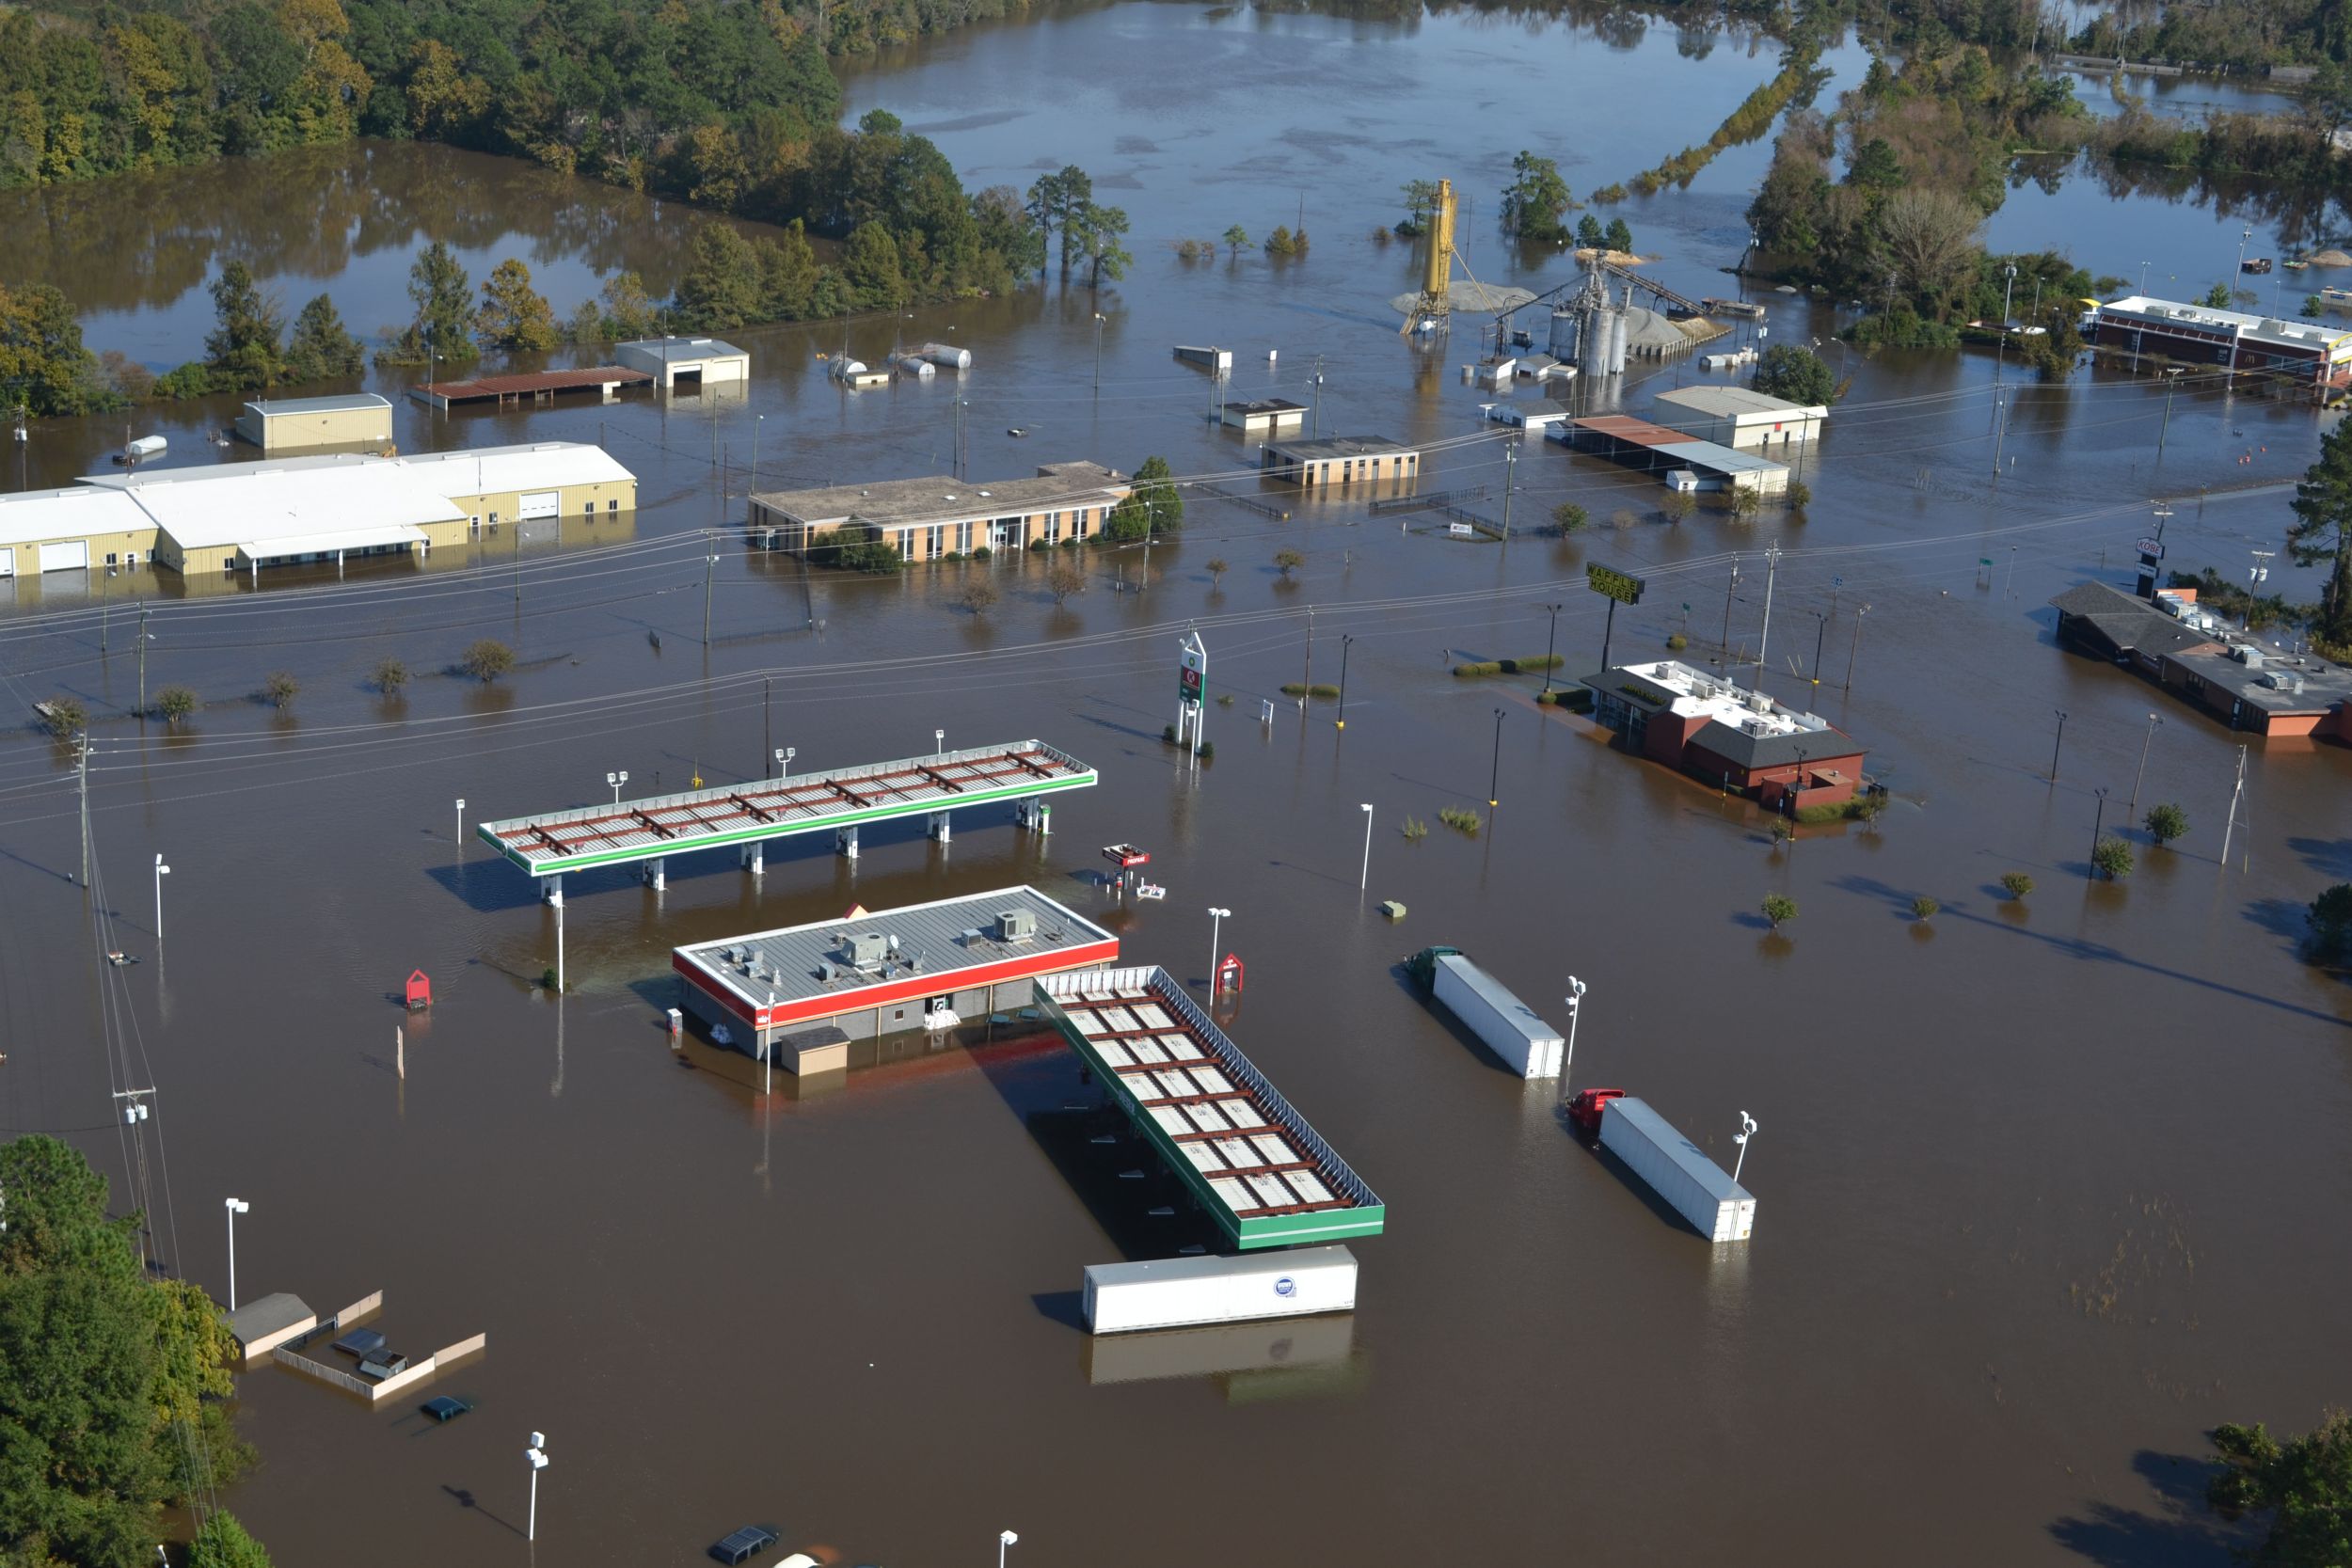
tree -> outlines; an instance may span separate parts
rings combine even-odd
[[[348,378],[361,374],[365,367],[365,350],[358,339],[348,331],[328,295],[323,293],[307,303],[298,315],[285,355],[285,374],[288,381],[306,382]]]
[[[1809,506],[1812,497],[1809,485],[1803,481],[1791,479],[1788,483],[1783,493],[1784,503],[1793,511],[1802,512]]]
[[[41,724],[53,737],[62,739],[69,738],[87,730],[88,719],[87,707],[79,698],[60,695],[50,698],[42,705]]]
[[[298,681],[291,673],[279,671],[272,673],[265,677],[262,694],[264,700],[281,712],[290,705],[300,689]]]
[[[982,577],[966,582],[959,592],[956,602],[964,610],[977,617],[983,614],[999,601],[1000,594],[994,585]]]
[[[183,685],[167,685],[157,692],[154,704],[154,712],[169,725],[176,727],[180,721],[195,711],[199,705],[198,696],[191,689]]]
[[[1678,523],[1688,518],[1696,508],[1696,498],[1688,492],[1677,490],[1670,491],[1660,504],[1661,514],[1671,523]]]
[[[387,656],[377,661],[371,674],[370,681],[387,698],[398,696],[410,679],[410,672],[403,660],[394,656]]]
[[[869,310],[897,310],[908,301],[909,288],[901,268],[900,249],[886,227],[877,221],[859,226],[850,233],[843,253],[842,271],[856,309]]]
[[[1083,573],[1070,565],[1057,565],[1047,574],[1046,586],[1057,608],[1062,607],[1069,596],[1084,592],[1088,585],[1087,578]]]
[[[1284,580],[1289,580],[1294,570],[1303,565],[1306,559],[1299,551],[1292,548],[1284,548],[1277,552],[1273,558],[1273,562]]]
[[[1091,179],[1084,170],[1072,164],[1054,173],[1039,177],[1028,192],[1027,213],[1041,240],[1058,230],[1060,242],[1059,258],[1061,268],[1067,272],[1078,251],[1077,221],[1083,211],[1093,203]]]
[[[1633,240],[1628,224],[1620,217],[1613,217],[1605,228],[1602,244],[1609,250],[1624,254],[1631,254],[1633,249]]]
[[[1406,213],[1406,218],[1392,227],[1395,235],[1407,238],[1417,237],[1426,232],[1437,207],[1439,192],[1438,181],[1418,178],[1402,185],[1402,195]]]
[[[1129,230],[1130,219],[1122,208],[1098,206],[1089,201],[1082,205],[1074,218],[1075,245],[1089,267],[1089,288],[1097,290],[1105,277],[1113,280],[1120,279],[1133,258],[1120,241]],[[1065,229],[1065,240],[1070,239],[1072,230]]]
[[[1836,400],[1836,379],[1824,361],[1807,347],[1783,343],[1770,346],[1760,360],[1751,385],[1755,391],[1806,406],[1827,406]]]
[[[1585,507],[1573,501],[1562,501],[1552,509],[1551,516],[1553,524],[1564,535],[1576,533],[1588,526],[1589,513]]]
[[[462,657],[460,667],[465,673],[486,685],[510,673],[516,665],[517,656],[512,647],[498,640],[485,638],[477,641],[469,646]]]
[[[2102,837],[2094,847],[2091,862],[2094,870],[2110,881],[2127,879],[2135,868],[2136,857],[2129,844],[2121,837],[2110,834]]]
[[[61,292],[48,284],[14,290],[0,285],[0,386],[7,388],[7,408],[11,411],[19,404],[37,416],[84,414],[119,406],[97,374],[97,358],[84,346],[77,310]]]
[[[2296,518],[2286,530],[2286,550],[2297,566],[2326,565],[2328,575],[2311,627],[2320,640],[2338,645],[2352,641],[2352,429],[2341,420],[2322,436],[2318,457],[2299,483],[2291,507]]]
[[[1298,253],[1298,245],[1287,226],[1278,225],[1270,233],[1263,245],[1263,251],[1270,258],[1290,258]]]
[[[282,322],[277,306],[262,293],[245,261],[231,260],[210,288],[218,324],[206,340],[206,364],[214,385],[224,389],[253,390],[270,387],[284,373],[285,366],[280,341]]]
[[[1163,456],[1148,456],[1134,474],[1130,495],[1114,508],[1112,515],[1115,522],[1120,510],[1133,505],[1145,523],[1138,536],[1158,537],[1181,531],[1185,506],[1179,488],[1173,482],[1171,467]]]
[[[1505,230],[1521,241],[1558,244],[1569,237],[1563,215],[1576,204],[1555,161],[1522,150],[1513,160],[1514,182],[1502,191],[1502,220]]]
[[[2145,816],[2143,826],[2159,847],[2185,834],[2188,825],[2184,809],[2178,803],[2160,803],[2153,806]]]
[[[1231,258],[1236,259],[1241,251],[1253,247],[1254,243],[1243,226],[1236,224],[1232,226],[1224,232],[1222,239]]]
[[[2213,284],[2201,298],[2200,302],[2207,308],[2216,309],[2228,309],[2233,305],[2233,292],[2229,282],[2223,281]]]
[[[514,352],[542,352],[557,346],[561,337],[548,301],[532,287],[531,273],[523,261],[511,258],[499,262],[483,286],[481,306],[474,322],[475,335],[484,347]]]
[[[729,223],[703,223],[691,242],[689,261],[676,287],[674,309],[680,325],[695,331],[726,331],[739,327],[759,314],[762,277],[758,258],[751,243]]]
[[[1775,931],[1785,922],[1798,917],[1799,910],[1796,901],[1788,895],[1780,894],[1771,894],[1762,900],[1760,911]]]
[[[658,323],[658,310],[638,273],[624,270],[605,280],[600,294],[605,337],[609,341],[628,341],[655,335]]]
[[[187,1568],[272,1568],[270,1556],[231,1513],[217,1510],[207,1515],[191,1544],[186,1560]]]
[[[2011,900],[2023,901],[2034,889],[2036,883],[2031,876],[2023,872],[2013,871],[2004,874],[1999,879],[1999,884]]]
[[[472,336],[474,307],[469,276],[447,243],[437,240],[421,252],[410,272],[407,293],[415,308],[415,317],[389,348],[376,356],[380,364],[422,365],[440,363],[462,367],[479,358]]]
[[[1931,895],[1919,895],[1914,898],[1912,906],[1913,913],[1916,919],[1923,922],[1930,919],[1940,911],[1940,902]]]
[[[1893,192],[1880,207],[1876,220],[1875,270],[1883,276],[1890,273],[1907,283],[1915,296],[1925,304],[1935,305],[1968,266],[1978,248],[1977,234],[1984,220],[1980,211],[1965,199],[1940,189],[1910,187]]]
[[[1231,567],[1223,558],[1212,558],[1204,565],[1212,578],[1213,590],[1221,590],[1221,578]]]
[[[2352,1414],[2332,1409],[2313,1431],[2281,1445],[2259,1423],[2251,1427],[2225,1424],[2215,1430],[2211,1440],[2225,1469],[2208,1482],[2207,1502],[2225,1518],[2235,1520],[2251,1513],[2268,1515],[2265,1538],[2249,1560],[2265,1568],[2332,1568],[2352,1559]]]
[[[1590,249],[1603,248],[1605,238],[1604,229],[1597,215],[1588,212],[1579,220],[1576,232],[1577,243],[1580,247]]]
[[[2334,884],[2312,902],[2307,912],[2312,947],[2322,958],[2342,956],[2352,949],[2352,882]]]

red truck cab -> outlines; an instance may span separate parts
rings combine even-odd
[[[1588,1136],[1597,1136],[1605,1107],[1610,1101],[1625,1096],[1625,1090],[1602,1087],[1580,1091],[1570,1100],[1567,1113],[1571,1121]]]

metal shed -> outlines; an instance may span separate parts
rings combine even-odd
[[[234,426],[235,435],[268,453],[332,450],[382,450],[392,442],[391,404],[374,393],[354,393],[294,399],[257,400],[246,403]]]

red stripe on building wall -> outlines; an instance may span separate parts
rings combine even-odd
[[[753,1007],[731,989],[715,989],[707,973],[682,954],[674,954],[673,969],[735,1016],[760,1028],[827,1019],[902,1001],[1057,973],[1116,964],[1120,948],[1116,937],[1040,956],[918,975],[907,979],[761,1007]]]

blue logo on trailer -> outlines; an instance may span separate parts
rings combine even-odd
[[[1274,1290],[1278,1296],[1288,1298],[1295,1295],[1296,1287],[1294,1279],[1289,1276],[1280,1276],[1275,1281]]]

